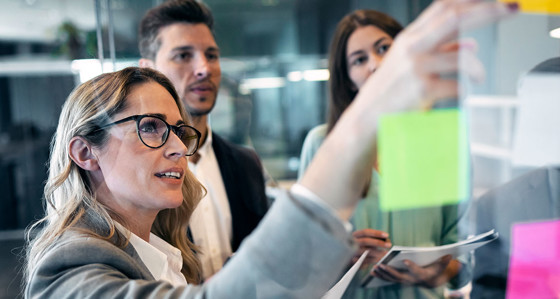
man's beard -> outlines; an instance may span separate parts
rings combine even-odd
[[[183,103],[185,103],[185,107],[187,111],[191,116],[192,117],[196,118],[197,117],[203,116],[209,114],[213,109],[216,103],[216,99],[214,99],[214,101],[211,107],[207,109],[197,109],[187,104],[185,100],[183,100]],[[201,97],[200,102],[204,102],[207,101],[207,98],[202,98]]]

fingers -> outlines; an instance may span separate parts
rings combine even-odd
[[[436,1],[404,32],[400,39],[411,39],[410,51],[414,53],[428,52],[437,49],[439,45],[450,41],[456,39],[460,30],[466,30],[475,28],[498,20],[512,14],[517,11],[517,7],[500,2],[483,2],[476,0],[466,0],[460,1],[456,0]]]
[[[484,79],[484,68],[482,64],[475,55],[478,49],[476,41],[467,39],[468,40],[457,41],[445,44],[438,49],[435,53],[426,54],[422,55],[418,58],[418,62],[416,66],[416,71],[421,75],[436,73],[456,73],[460,70],[469,76],[472,80],[480,81]]]
[[[408,268],[408,271],[414,276],[421,278],[421,280],[430,280],[442,274],[451,260],[452,259],[451,255],[445,255],[429,265],[422,267],[413,262],[409,260],[405,260],[404,263]]]
[[[442,49],[443,53],[439,53],[424,55],[416,65],[416,73],[423,79],[424,83],[425,100],[422,103],[422,109],[429,109],[437,100],[442,99],[457,98],[459,93],[458,86],[455,77],[459,72],[475,82],[483,82],[485,79],[485,72],[484,67],[475,54],[476,48],[476,44],[467,46],[465,50],[460,52],[455,51],[461,46],[461,43],[449,43]]]
[[[462,38],[462,39],[443,44],[438,48],[438,52],[442,52],[442,53],[455,51],[459,51],[460,49],[469,50],[473,52],[473,53],[477,53],[478,51],[478,44],[476,40],[472,38]]]
[[[370,237],[371,238],[386,239],[389,237],[388,233],[378,230],[367,228],[365,229],[358,230],[353,233],[354,238]]]
[[[415,283],[415,279],[409,274],[405,272],[399,271],[396,269],[386,265],[379,265],[374,267],[372,275],[388,281],[393,282],[399,283],[407,285],[411,285]]]
[[[359,246],[367,249],[372,249],[376,250],[381,249],[390,249],[392,245],[389,241],[380,240],[380,239],[365,237],[367,238],[359,238],[355,239]]]
[[[364,263],[368,264],[377,263],[385,255],[387,251],[391,246],[391,244],[377,239],[365,238],[355,239],[359,246],[359,249],[356,256],[353,258],[353,262],[356,262],[361,255],[367,250],[369,251],[364,262]]]
[[[379,251],[376,252],[378,253],[372,253],[372,251],[370,251],[364,260],[363,265],[367,265],[376,264],[384,255],[384,253],[382,253]],[[356,255],[356,256],[352,258],[352,263],[356,263],[359,259],[361,255]]]
[[[369,247],[375,247],[390,248],[392,245],[389,239],[389,235],[385,232],[379,230],[371,229],[367,228],[353,232],[353,236],[356,240],[360,246]]]
[[[452,256],[450,255],[446,255],[437,260],[433,263],[427,266],[428,267],[429,267],[433,266],[437,268],[441,268],[442,270],[443,271],[451,261],[452,260]]]
[[[353,232],[353,236],[356,242],[359,246],[359,250],[357,255],[353,258],[353,262],[356,262],[359,257],[367,250],[370,250],[364,262],[367,264],[376,263],[385,255],[387,250],[392,246],[388,238],[388,233],[378,230],[368,228]]]
[[[470,80],[479,83],[485,82],[486,74],[484,67],[482,63],[476,56],[472,51],[461,51],[459,58],[459,64],[460,68],[463,72]]]
[[[514,2],[508,3],[500,2],[484,2],[478,5],[474,5],[463,12],[461,22],[459,22],[459,30],[469,30],[490,24],[513,14],[517,12],[519,8],[518,4]]]
[[[438,73],[457,73],[459,66],[459,52],[455,51],[452,52],[440,53],[429,55],[425,55],[420,59],[420,63],[417,63],[416,70],[420,75],[424,75]]]
[[[368,228],[353,232],[353,236],[360,247],[363,251],[367,249],[371,249],[375,250],[382,249],[389,249],[392,245],[389,239],[388,240],[389,235],[385,232],[373,229]]]

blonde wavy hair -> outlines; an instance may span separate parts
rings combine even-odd
[[[167,89],[174,99],[184,121],[189,123],[190,121],[172,84],[165,76],[154,70],[146,68],[129,67],[117,72],[103,74],[80,85],[70,94],[63,107],[56,132],[51,143],[51,150],[48,179],[44,191],[46,205],[46,216],[28,228],[26,235],[28,244],[26,250],[25,283],[29,278],[34,268],[48,250],[64,232],[72,228],[95,237],[109,241],[122,248],[128,245],[129,236],[120,239],[115,229],[115,220],[127,227],[125,220],[107,206],[96,200],[96,193],[91,184],[89,173],[74,163],[69,154],[70,140],[76,136],[80,136],[89,142],[92,146],[103,147],[109,138],[106,130],[95,130],[110,121],[112,116],[127,108],[127,96],[136,86],[149,82],[155,82]],[[200,284],[201,265],[195,254],[197,247],[187,238],[187,225],[193,211],[206,191],[190,171],[186,171],[182,188],[183,202],[178,208],[166,209],[159,212],[152,226],[152,232],[182,251],[183,263],[182,272],[188,283]],[[79,228],[74,225],[87,213],[94,215],[95,227],[109,227],[108,235],[102,235],[97,231]],[[39,232],[33,237],[35,231]]]

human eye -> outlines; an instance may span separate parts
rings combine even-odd
[[[186,133],[186,128],[188,128],[184,125],[179,125],[181,126],[176,127],[175,132],[177,136],[181,139],[183,139],[185,137]]]
[[[216,52],[210,52],[206,53],[206,58],[211,61],[217,61],[219,58],[219,54]]]
[[[385,55],[388,51],[390,48],[392,44],[388,43],[386,44],[380,45],[377,49],[377,54],[380,55]]]
[[[192,58],[192,53],[191,53],[187,51],[182,51],[184,52],[179,52],[174,55],[173,54],[172,60],[173,60],[178,62],[187,61],[191,58]]]
[[[365,55],[361,55],[359,56],[358,56],[351,61],[351,65],[356,66],[364,64],[367,60],[367,57]]]
[[[161,120],[154,118],[146,118],[141,121],[141,122],[139,126],[139,130],[141,134],[145,135],[149,134],[153,134],[157,135],[164,131],[162,131],[165,126]]]

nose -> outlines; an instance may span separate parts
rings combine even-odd
[[[382,60],[382,57],[378,55],[372,53],[368,61],[368,69],[371,73],[375,72],[380,65]]]
[[[176,160],[180,158],[185,157],[188,151],[188,150],[186,146],[180,138],[171,130],[169,133],[168,139],[165,145],[166,146],[165,151],[165,156],[170,159]]]
[[[196,62],[196,64],[194,70],[194,74],[197,79],[203,79],[209,76],[210,74],[209,68],[208,61],[205,57],[199,57]]]

